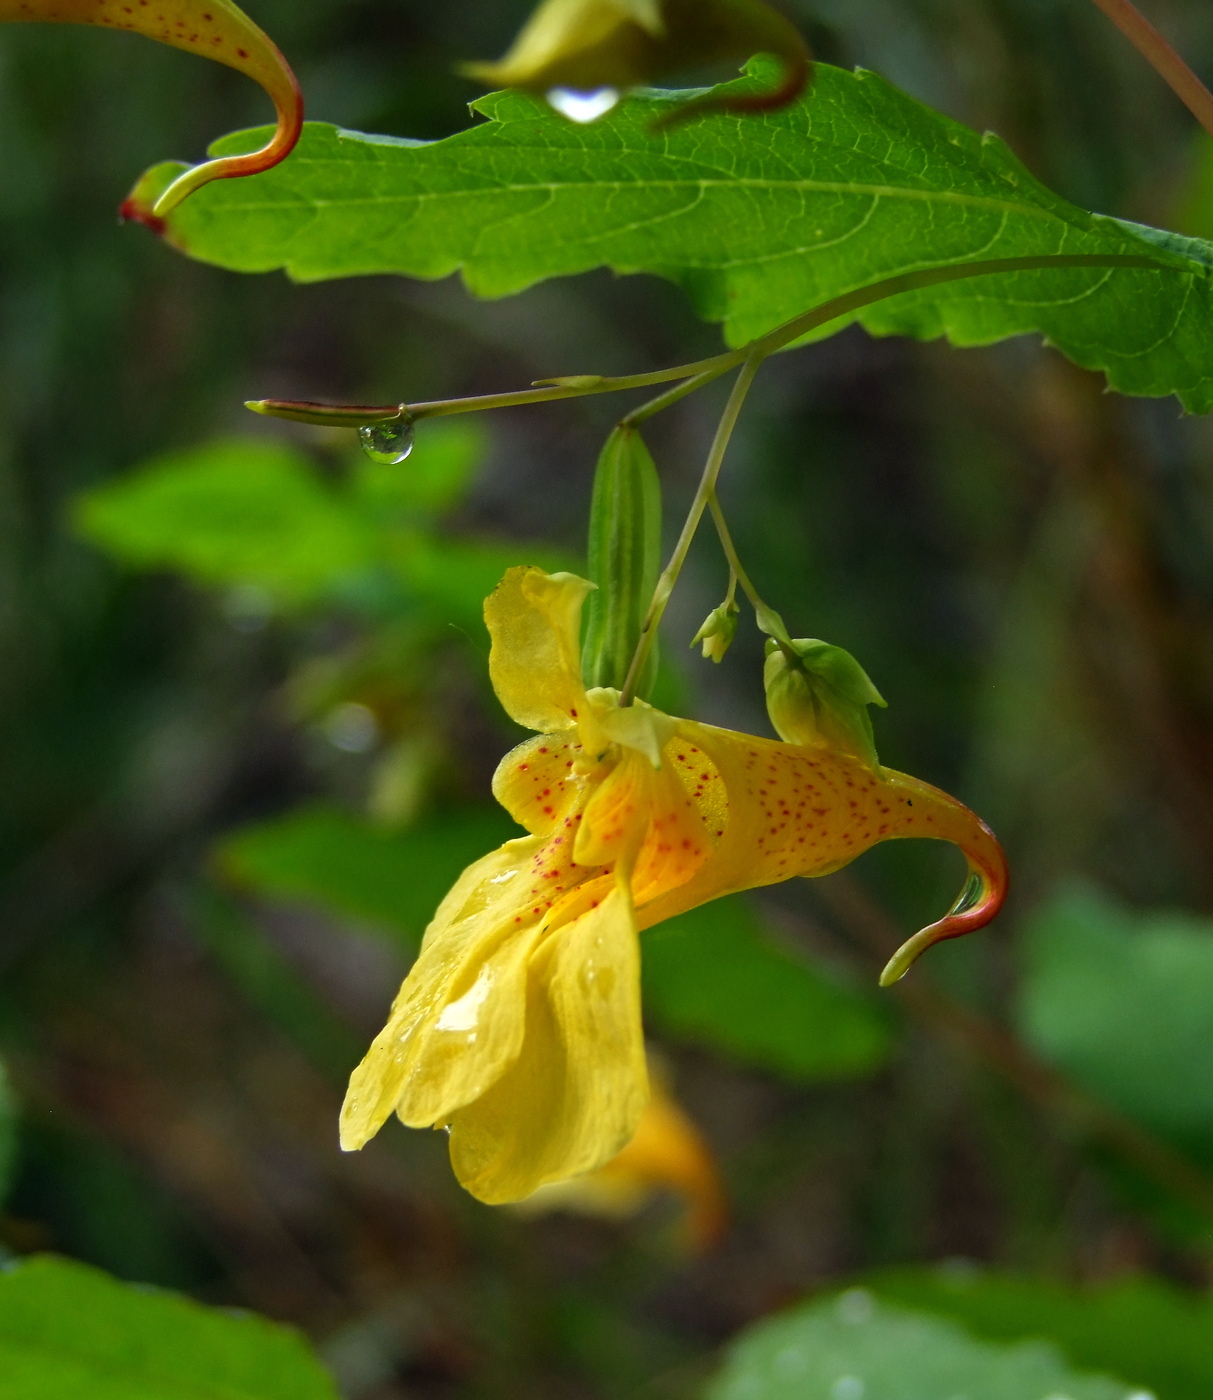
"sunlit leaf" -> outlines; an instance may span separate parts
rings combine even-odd
[[[728,341],[739,344],[830,298],[897,274],[959,261],[1059,254],[1148,258],[1158,268],[1086,268],[1000,274],[904,295],[857,314],[868,328],[973,346],[1033,330],[1128,394],[1177,394],[1193,411],[1213,408],[1213,252],[1207,244],[1082,211],[1044,188],[996,137],[981,135],[920,105],[871,73],[849,73],[822,64],[806,99],[765,118],[715,118],[657,136],[650,128],[685,97],[657,94],[634,97],[592,126],[570,125],[527,94],[499,93],[475,104],[488,120],[443,141],[420,143],[310,124],[292,161],[252,180],[210,186],[171,217],[168,237],[195,258],[249,273],[283,268],[300,281],[389,272],[430,279],[461,271],[470,289],[484,296],[508,295],[545,278],[606,266],[621,272],[652,271],[679,281],[704,317],[725,321]],[[259,142],[260,132],[228,137],[214,149],[235,153]],[[162,166],[154,179],[166,183],[175,171]]]
[[[173,1294],[125,1285],[90,1267],[49,1256],[36,1256],[0,1275],[0,1400],[213,1400],[337,1400],[334,1384],[297,1333],[261,1318],[210,1309]]]
[[[321,481],[305,456],[285,445],[252,440],[232,440],[157,459],[137,471],[86,493],[77,503],[76,523],[81,533],[127,563],[141,567],[176,568],[203,584],[253,584],[282,601],[300,602],[326,590],[337,580],[374,561],[374,539],[366,522]]]
[[[722,1372],[708,1388],[704,1400],[962,1400],[1121,1400],[1138,1395],[1131,1387],[1107,1377],[1072,1371],[1055,1348],[1044,1342],[997,1345],[975,1339],[951,1321],[889,1305],[865,1291],[853,1290],[756,1324],[731,1346]]]
[[[795,1082],[861,1075],[877,1068],[891,1047],[889,1020],[869,998],[827,977],[804,956],[783,948],[762,926],[743,897],[721,899],[653,928],[643,936],[643,981],[646,1007],[656,1027],[679,1038],[708,1046],[741,1063],[768,1070]]]
[[[1083,1289],[1026,1278],[988,1273],[974,1268],[893,1270],[879,1273],[870,1279],[875,1290],[890,1301],[952,1316],[983,1338],[1011,1340],[1046,1337],[1058,1344],[1075,1365],[1113,1372],[1170,1400],[1206,1400],[1213,1391],[1213,1298],[1186,1293],[1157,1279],[1133,1278]]]

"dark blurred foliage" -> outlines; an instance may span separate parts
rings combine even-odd
[[[991,932],[930,954],[888,1067],[866,1082],[794,1087],[700,1049],[667,1045],[679,1094],[717,1149],[735,1214],[730,1234],[705,1258],[678,1256],[659,1213],[622,1225],[557,1216],[531,1221],[478,1206],[452,1183],[441,1137],[393,1129],[355,1158],[335,1150],[342,1080],[380,1020],[405,961],[365,928],[294,905],[241,900],[205,873],[216,836],[320,795],[365,802],[367,759],[332,746],[299,690],[350,639],[340,614],[253,627],[222,597],[169,576],[123,573],[68,528],[71,499],[154,455],[234,433],[292,437],[338,474],[345,444],[245,415],[243,398],[420,399],[520,386],[545,374],[648,369],[710,352],[718,342],[667,284],[595,275],[477,304],[456,285],[378,280],[305,287],[192,265],[113,213],[140,170],[264,117],[260,94],[235,73],[129,37],[67,27],[9,26],[0,36],[0,841],[0,1035],[23,1115],[18,1174],[0,1236],[12,1251],[51,1247],[136,1278],[295,1320],[317,1338],[350,1397],[675,1396],[692,1393],[721,1341],[754,1316],[865,1267],[961,1257],[1077,1280],[1152,1270],[1194,1287],[1209,1282],[1212,1235],[1185,1158],[1147,1170],[1125,1124],[1101,1136],[992,1029],[1013,1019],[1017,922],[1077,873],[1131,905],[1213,910],[1213,429],[1166,402],[1128,402],[1034,342],[963,353],[848,333],[770,364],[737,436],[722,493],[756,583],[793,629],[855,651],[890,703],[876,721],[882,759],[958,792],[1007,843],[1016,881],[1011,910]],[[1088,208],[1169,225],[1199,149],[1187,113],[1086,0],[798,0],[790,7],[826,60],[872,67],[954,117],[1001,132],[1040,178]],[[458,58],[499,54],[527,10],[526,1],[266,0],[249,7],[296,65],[313,116],[365,130],[434,138],[464,126],[472,88],[451,73]],[[456,522],[463,531],[581,553],[592,464],[617,406],[601,399],[495,415],[489,460]],[[949,852],[900,843],[817,885],[775,890],[766,913],[788,942],[856,984],[872,983],[889,940],[938,915],[960,878]],[[425,720],[444,754],[427,789],[440,806],[479,803],[510,735],[482,685],[482,640],[444,641],[443,691]],[[683,651],[725,582],[714,546],[705,536],[671,608],[668,643],[691,713],[763,732],[758,634],[744,632],[719,670]],[[652,426],[671,521],[689,495],[719,407],[706,394]],[[1200,0],[1152,6],[1194,65],[1213,81],[1213,12]],[[403,648],[400,691],[429,659]]]

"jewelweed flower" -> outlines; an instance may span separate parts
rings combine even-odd
[[[662,1084],[661,1074],[650,1074],[651,1096],[632,1138],[617,1156],[593,1173],[549,1184],[516,1205],[520,1212],[530,1215],[560,1211],[619,1220],[639,1214],[657,1195],[672,1193],[683,1201],[684,1213],[679,1232],[681,1246],[692,1252],[702,1252],[718,1240],[727,1222],[725,1198],[713,1155],[694,1123]]]
[[[580,672],[580,614],[590,584],[574,575],[511,569],[484,606],[491,639],[490,679],[507,713],[537,734],[506,754],[493,778],[494,795],[527,832],[468,867],[437,910],[384,1028],[351,1078],[340,1124],[344,1149],[360,1149],[394,1110],[408,1127],[445,1127],[455,1176],[473,1195],[488,1203],[517,1202],[547,1184],[596,1170],[616,1156],[634,1135],[649,1097],[639,994],[639,931],[720,896],[801,876],[826,875],[882,840],[918,836],[953,841],[967,854],[972,877],[955,910],[908,942],[886,970],[886,980],[899,974],[930,943],[980,927],[995,915],[1005,892],[1006,867],[998,841],[971,811],[939,789],[889,769],[874,771],[848,752],[760,738],[666,715],[639,701],[625,708],[612,688],[585,689]]]

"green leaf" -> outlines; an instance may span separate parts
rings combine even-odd
[[[374,540],[365,522],[321,482],[306,457],[286,445],[254,440],[231,440],[156,459],[127,476],[86,493],[76,502],[75,521],[80,533],[120,559],[138,567],[173,567],[204,584],[247,584],[262,588],[276,600],[298,603],[316,596],[342,577],[365,567],[374,557]]]
[[[365,1051],[362,1038],[346,1027],[243,909],[217,891],[200,886],[187,892],[185,906],[191,929],[234,984],[322,1070],[342,1085]]]
[[[1213,1153],[1213,922],[1177,913],[1129,911],[1092,887],[1077,886],[1061,892],[1030,919],[1024,931],[1024,970],[1019,1012],[1023,1033],[1039,1052],[1085,1088],[1152,1129],[1190,1147]]]
[[[1213,1392],[1213,1299],[1187,1294],[1156,1279],[1127,1279],[1085,1290],[1019,1277],[950,1268],[893,1270],[870,1276],[871,1285],[884,1299],[949,1315],[983,1338],[1013,1340],[1047,1336],[1059,1345],[1073,1364],[1114,1372],[1170,1400],[1206,1400]]]
[[[36,1256],[0,1275],[0,1400],[216,1400],[338,1400],[333,1383],[296,1332],[263,1319],[205,1308],[181,1296],[122,1284],[95,1269],[49,1256]]]
[[[716,901],[657,926],[644,935],[642,964],[645,1005],[656,1026],[674,1036],[711,1047],[738,1061],[799,1082],[863,1075],[879,1067],[892,1042],[889,1024],[872,1000],[828,979],[804,958],[782,948],[762,926],[745,900],[735,896]]]
[[[1039,1341],[1004,1347],[975,1339],[951,1321],[890,1306],[858,1288],[758,1323],[730,1347],[723,1371],[708,1388],[704,1400],[963,1400],[1145,1400],[1118,1380],[1073,1372],[1054,1348]]]
[[[249,273],[282,268],[301,281],[390,272],[434,280],[460,270],[472,292],[505,296],[543,279],[608,266],[619,272],[654,272],[680,282],[705,318],[725,320],[728,342],[737,345],[832,297],[895,275],[957,262],[1056,254],[1150,258],[1159,268],[1064,269],[988,276],[904,295],[857,314],[869,329],[975,345],[1037,331],[1080,364],[1105,371],[1114,389],[1137,394],[1178,394],[1190,410],[1213,408],[1213,306],[1209,244],[1084,212],[1043,188],[996,137],[979,135],[912,100],[875,75],[820,66],[806,100],[764,118],[711,118],[656,135],[652,123],[686,95],[652,93],[631,98],[600,122],[575,126],[523,93],[497,93],[474,104],[489,120],[439,142],[422,143],[310,124],[292,158],[260,177],[210,184],[169,219],[168,238],[195,258]],[[227,137],[214,148],[229,154],[250,149],[265,138],[258,130]],[[176,167],[161,167],[149,181],[165,183]]]
[[[444,895],[465,867],[511,837],[522,834],[504,813],[488,806],[436,817],[401,832],[380,828],[334,807],[316,804],[296,810],[285,817],[243,829],[226,838],[215,851],[220,871],[235,883],[266,896],[310,902],[341,914],[367,920],[395,933],[410,951],[415,951],[424,930]]]
[[[0,1206],[2,1206],[12,1181],[16,1166],[17,1156],[17,1106],[4,1063],[0,1060]]]

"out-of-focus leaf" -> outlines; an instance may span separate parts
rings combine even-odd
[[[1024,929],[1024,970],[1019,1011],[1022,1032],[1038,1051],[1085,1088],[1161,1134],[1198,1149],[1213,1149],[1213,922],[1178,913],[1129,911],[1092,887],[1075,887],[1065,890],[1035,914]]]
[[[949,1268],[892,1270],[873,1275],[870,1282],[880,1296],[900,1304],[949,1315],[983,1338],[1011,1340],[1047,1337],[1059,1345],[1073,1364],[1116,1373],[1168,1400],[1208,1400],[1213,1391],[1213,1298],[1189,1295],[1156,1279],[1129,1279],[1082,1291],[1026,1278]]]
[[[389,560],[411,594],[426,603],[437,617],[465,626],[474,626],[477,635],[483,635],[483,604],[508,568],[523,564],[535,564],[550,571],[568,566],[566,561],[557,562],[553,551],[520,544],[510,546],[440,538],[417,531],[399,536],[389,545]]]
[[[1004,273],[905,295],[857,313],[868,329],[975,345],[1036,331],[1081,365],[1106,372],[1112,386],[1125,393],[1178,396],[1194,412],[1213,408],[1213,251],[1208,244],[1083,211],[1044,188],[997,137],[979,134],[921,105],[873,74],[819,66],[806,99],[761,119],[707,121],[655,135],[651,128],[689,95],[638,94],[597,123],[577,126],[554,115],[537,99],[511,91],[473,104],[488,120],[444,140],[424,143],[308,124],[294,159],[252,180],[213,183],[169,219],[168,238],[194,258],[249,273],[282,268],[301,281],[388,272],[433,280],[460,270],[473,292],[491,297],[511,294],[542,279],[599,268],[660,273],[684,286],[705,318],[727,320],[727,339],[737,345],[833,297],[898,274],[957,262],[1060,254],[1146,258],[1158,268],[1104,267]],[[236,154],[264,139],[258,130],[227,137],[213,149]],[[151,183],[170,181],[176,168],[166,165]],[[853,318],[844,316],[819,333],[833,333]],[[749,90],[749,78],[717,92]]]
[[[739,1062],[770,1071],[796,1082],[863,1075],[879,1067],[891,1044],[889,1023],[873,1001],[828,979],[803,957],[786,950],[764,929],[744,899],[736,896],[719,900],[652,928],[643,938],[644,1000],[656,1026],[676,1036],[710,1046]]]
[[[216,891],[201,888],[191,891],[186,901],[191,927],[229,977],[252,1002],[302,1049],[315,1065],[342,1083],[365,1050],[360,1038],[347,1028],[242,910]]]
[[[17,1145],[17,1108],[4,1063],[0,1060],[0,1206],[2,1206],[11,1182],[16,1163]]]
[[[240,886],[271,897],[305,901],[385,927],[398,936],[409,951],[415,951],[421,935],[444,895],[465,867],[512,836],[523,834],[502,811],[488,807],[436,817],[400,832],[379,828],[334,807],[317,804],[294,811],[285,817],[243,829],[226,838],[215,852],[220,871]]]
[[[232,440],[157,459],[130,475],[90,491],[77,501],[76,524],[85,536],[125,562],[142,567],[176,567],[201,583],[255,585],[282,601],[305,602],[374,560],[374,537],[361,517],[321,482],[304,456],[285,445],[252,440]]]
[[[49,1256],[37,1256],[0,1275],[0,1400],[211,1400],[337,1400],[334,1384],[298,1334],[261,1318],[208,1309],[184,1297],[123,1284],[92,1268]]]
[[[1041,1341],[1001,1346],[973,1338],[952,1321],[887,1305],[858,1288],[762,1322],[748,1330],[730,1348],[723,1371],[707,1389],[706,1400],[963,1400],[1132,1400],[1132,1388],[1105,1376],[1079,1374],[1068,1366],[1055,1348]]]
[[[421,424],[413,452],[400,464],[379,463],[361,455],[354,472],[353,491],[361,505],[390,521],[394,517],[411,514],[436,515],[455,507],[466,491],[487,450],[487,433],[478,422],[433,420]]]

